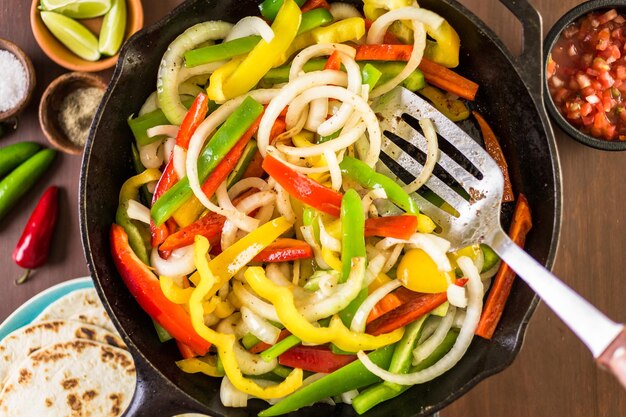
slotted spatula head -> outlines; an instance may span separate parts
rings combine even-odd
[[[435,170],[421,192],[413,195],[422,211],[441,227],[440,234],[451,242],[453,250],[477,243],[488,242],[500,227],[500,210],[504,181],[501,171],[495,162],[479,144],[453,122],[416,94],[402,87],[398,87],[377,99],[372,106],[380,122],[383,138],[382,151],[378,169],[405,183],[411,182],[421,171],[426,158],[426,142],[418,122],[425,117],[434,123],[438,136],[440,154]],[[439,200],[431,194],[433,193],[446,203],[436,205],[430,202]],[[429,199],[424,198],[425,191],[431,193]]]

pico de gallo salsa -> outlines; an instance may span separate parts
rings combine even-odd
[[[566,27],[555,44],[548,59],[547,66],[548,85],[552,97],[558,109],[569,122],[583,132],[599,139],[626,141],[626,18],[613,9],[604,12],[593,12]]]

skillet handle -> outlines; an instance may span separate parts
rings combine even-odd
[[[185,395],[180,389],[165,378],[155,369],[150,365],[146,359],[138,355],[134,355],[137,374],[137,381],[134,395],[128,407],[121,417],[151,417],[160,416],[167,417],[198,410],[192,404],[185,400]]]
[[[540,13],[526,0],[500,0],[517,18],[521,22],[523,31],[523,49],[521,54],[518,58],[519,66],[523,78],[532,95],[536,105],[543,109],[543,88],[544,68],[542,48],[543,40],[542,17]]]

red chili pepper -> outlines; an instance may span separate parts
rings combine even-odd
[[[281,185],[291,196],[316,209],[339,218],[342,194],[322,185],[311,179],[295,171],[282,163],[271,155],[267,155],[264,160],[262,165],[263,169]]]
[[[118,271],[127,287],[144,311],[168,332],[175,339],[186,345],[199,355],[205,355],[211,344],[196,333],[192,325],[190,316],[181,305],[175,304],[164,296],[157,278],[139,259],[132,250],[129,244],[127,235],[124,228],[114,223],[111,228],[110,237],[111,252]]]
[[[52,186],[45,191],[31,215],[15,248],[13,254],[13,259],[16,264],[23,268],[27,269],[23,275],[14,282],[18,285],[24,283],[28,278],[31,270],[39,267],[45,263],[48,257],[51,240],[58,215],[58,187]]]
[[[330,373],[356,360],[356,355],[342,355],[336,354],[326,347],[320,346],[302,346],[300,345],[292,348],[279,356],[279,363],[282,365],[317,373]]]
[[[261,251],[258,255],[253,258],[253,262],[284,262],[302,259],[309,259],[313,257],[313,250],[307,243],[296,239],[286,238],[280,238]]]
[[[400,216],[395,216],[375,217],[366,219],[365,224],[364,236],[368,237],[372,236],[389,237],[400,239],[409,239],[416,231],[418,223],[417,216],[411,215],[402,215]]]

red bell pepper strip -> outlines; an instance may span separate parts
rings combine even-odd
[[[199,356],[199,355],[190,348],[190,347],[183,343],[177,340],[176,339],[176,343],[179,350],[183,359],[188,359]]]
[[[260,252],[260,253],[253,258],[253,262],[283,262],[292,261],[300,259],[309,259],[313,257],[313,249],[305,242],[300,240],[288,238],[279,238]]]
[[[304,346],[300,345],[290,349],[279,356],[279,363],[282,365],[317,373],[331,373],[356,360],[356,355],[342,355],[333,353],[329,348],[322,346]]]
[[[472,113],[476,119],[480,127],[485,145],[485,149],[494,160],[500,169],[504,177],[504,188],[502,202],[513,202],[515,199],[508,171],[508,166],[501,147],[495,134],[484,118],[477,112],[474,111]]]
[[[365,229],[364,233],[365,237],[377,236],[384,237],[390,237],[400,239],[409,239],[416,231],[418,223],[417,216],[411,215],[402,215],[400,216],[395,216],[375,217],[366,219],[365,224]]]
[[[329,57],[324,67],[324,70],[334,70],[339,71],[341,68],[341,61],[339,53],[336,49]]]
[[[203,184],[202,187],[203,192],[210,198],[215,192],[220,185],[228,176],[232,171],[241,157],[246,146],[258,129],[262,115],[262,113],[257,119],[218,164]]]
[[[387,312],[369,323],[366,327],[366,333],[374,335],[378,335],[390,332],[405,326],[433,310],[442,304],[447,300],[447,292],[433,294],[417,293],[413,293],[410,299],[392,310]],[[462,286],[467,282],[466,278],[456,280],[455,285]]]
[[[340,211],[342,194],[322,185],[311,179],[295,171],[279,161],[271,155],[267,155],[264,160],[262,165],[263,169],[281,185],[291,196],[316,209],[336,217],[340,217]]]
[[[152,204],[153,204],[178,181],[178,177],[174,169],[174,165],[173,158],[170,158],[170,160],[167,164],[158,182],[153,195]],[[157,247],[167,238],[170,233],[167,223],[165,223],[160,226],[156,226],[152,218],[150,222],[151,242],[152,248]]]
[[[330,6],[326,0],[309,0],[304,4],[302,5],[301,10],[302,13],[318,8],[324,8],[328,10],[330,10]]]
[[[260,342],[256,344],[248,350],[252,353],[260,353],[266,350],[272,346],[274,346],[269,344],[262,341],[260,341]],[[276,342],[277,343],[281,341],[291,334],[288,329],[283,329],[280,333],[278,338]]]
[[[26,269],[25,273],[14,282],[18,285],[24,283],[28,278],[31,270],[42,266],[47,260],[52,237],[58,214],[58,187],[54,186],[49,186],[40,199],[31,215],[15,248],[12,256],[15,263],[19,266]]]
[[[253,158],[244,172],[242,178],[257,177],[262,177],[265,173],[262,167],[263,159],[262,155],[257,151]]]
[[[274,123],[270,132],[270,143],[274,144],[273,143],[273,140],[277,138],[278,136],[286,131],[286,123],[284,117],[278,117]]]
[[[176,144],[186,150],[188,148],[192,135],[205,118],[208,110],[209,98],[205,93],[201,92],[196,97],[190,108],[186,114],[180,127],[176,139]]]
[[[451,93],[469,100],[474,100],[479,87],[476,83],[462,76],[447,68],[424,57],[419,64],[419,69],[422,71],[427,82],[435,86],[443,89]],[[379,45],[361,45],[357,46],[356,60],[393,61],[408,61],[412,51],[412,45],[397,45],[381,44]]]
[[[475,334],[486,339],[491,339],[503,312],[514,281],[516,274],[507,264],[502,263],[493,281],[493,285],[484,306]],[[518,246],[523,247],[525,242],[526,236],[532,226],[531,212],[527,200],[523,194],[519,194],[509,232],[509,236]]]
[[[181,305],[176,304],[167,299],[161,290],[157,277],[139,259],[131,249],[128,241],[128,237],[123,227],[113,223],[111,228],[110,237],[111,252],[118,271],[123,281],[144,311],[168,332],[172,337],[188,346],[195,352],[200,355],[206,354],[211,344],[197,334],[193,328],[190,317]]]

